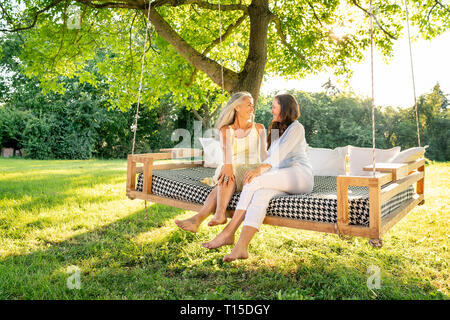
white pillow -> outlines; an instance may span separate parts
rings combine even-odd
[[[420,158],[423,158],[425,153],[425,149],[429,146],[424,146],[426,147],[416,147],[408,149],[403,151],[391,158],[388,162],[397,163],[403,163],[412,162]]]
[[[217,168],[223,161],[223,155],[221,147],[219,141],[213,138],[199,138],[201,145],[202,143],[203,151],[204,167]]]
[[[372,171],[363,171],[363,167],[367,166],[372,164],[372,148],[366,148],[350,146],[349,150],[349,154],[350,176],[367,176],[372,175]],[[384,162],[389,162],[391,158],[399,154],[401,147],[395,147],[390,149],[375,149],[375,162],[383,163]]]
[[[332,149],[322,148],[315,148],[308,146],[307,153],[310,163],[312,166],[314,176],[332,176],[345,175],[346,171],[345,154],[341,148]]]

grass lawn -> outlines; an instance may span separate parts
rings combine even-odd
[[[149,220],[144,220],[144,206],[142,201],[126,199],[125,193],[126,161],[40,161],[16,159],[0,159],[0,299],[447,299],[449,294],[449,201],[448,192],[450,163],[432,163],[426,167],[425,193],[426,204],[416,208],[385,235],[383,249],[374,249],[363,238],[341,239],[335,235],[265,225],[250,244],[250,259],[226,264],[222,262],[223,256],[231,250],[230,246],[207,252],[200,244],[210,239],[221,230],[221,226],[210,228],[203,224],[197,234],[183,232],[174,225],[174,219],[188,217],[192,212],[150,203]],[[380,268],[381,289],[368,289],[367,280],[370,275],[366,272],[371,265]],[[75,270],[79,270],[80,289],[70,289],[66,281],[77,275]]]

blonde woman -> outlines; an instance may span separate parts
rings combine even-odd
[[[246,92],[240,92],[233,94],[217,120],[215,128],[219,130],[221,146],[223,151],[223,164],[217,168],[211,184],[215,186],[206,199],[202,209],[195,215],[185,220],[175,220],[176,225],[186,231],[197,232],[199,225],[214,211],[214,217],[209,221],[208,225],[212,226],[227,223],[226,210],[229,202],[234,192],[242,190],[245,173],[250,170],[255,169],[267,157],[266,134],[264,126],[253,122],[253,116],[254,110],[253,103],[253,99],[250,93]]]
[[[299,106],[294,96],[287,94],[276,95],[273,101],[272,110],[273,120],[269,129],[268,146],[269,144],[268,157],[256,168],[247,172],[244,179],[244,186],[233,217],[228,225],[212,240],[202,245],[206,248],[213,249],[226,245],[233,245],[235,233],[242,222],[243,227],[238,241],[230,253],[223,258],[225,262],[248,258],[248,246],[253,237],[259,230],[263,222],[270,199],[276,195],[288,193],[292,194],[307,193],[312,191],[314,183],[314,178],[311,165],[306,154],[306,148],[305,131],[303,125],[297,121],[300,115]],[[276,137],[271,137],[272,133]]]

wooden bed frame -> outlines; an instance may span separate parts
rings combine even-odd
[[[425,159],[421,158],[409,163],[402,164],[390,163],[376,163],[375,168],[377,172],[376,176],[354,176],[342,175],[337,177],[337,223],[330,223],[307,221],[278,217],[268,216],[264,219],[264,224],[330,233],[341,235],[354,236],[369,238],[369,243],[373,246],[382,247],[382,236],[416,206],[424,203],[424,193]],[[153,153],[133,155],[128,155],[127,171],[126,194],[130,199],[140,199],[188,210],[199,211],[203,205],[159,196],[152,194],[152,171],[155,170],[197,167],[204,165],[202,160],[189,160],[193,157],[202,157],[203,153],[200,149],[182,148],[184,149],[161,149],[159,153]],[[369,188],[369,227],[349,225],[348,186],[361,186]],[[395,195],[403,191],[416,182],[416,192],[413,197],[393,212],[383,218],[381,216],[381,206]],[[143,171],[143,192],[136,191],[136,175]],[[178,159],[191,158],[186,162],[154,164],[154,160]],[[393,183],[381,191],[381,186],[389,182]],[[364,171],[372,171],[372,165],[364,167]],[[234,211],[227,211],[227,216],[232,217]]]

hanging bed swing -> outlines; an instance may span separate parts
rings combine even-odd
[[[373,72],[373,35],[372,14],[370,14],[371,59],[372,77],[372,124],[373,142],[372,165],[364,166],[363,171],[372,171],[372,176],[352,176],[348,175],[330,176],[315,176],[313,192],[306,194],[294,194],[277,196],[271,199],[264,224],[352,236],[369,238],[371,246],[382,247],[382,236],[416,206],[424,203],[424,189],[425,165],[424,152],[416,154],[403,163],[375,163],[375,144]],[[132,154],[128,156],[126,191],[127,198],[145,200],[145,210],[147,219],[147,201],[193,211],[199,211],[212,188],[199,181],[214,174],[214,169],[204,167],[203,150],[186,148],[161,149],[159,153],[134,154],[134,150],[142,82],[142,71],[138,103],[135,121]],[[235,193],[229,203],[227,210],[227,217],[232,216],[239,198],[239,193]],[[420,136],[418,123],[417,104],[414,91],[418,143],[420,147]],[[182,159],[177,163],[155,163],[156,160]],[[411,43],[409,41],[411,66],[414,89],[414,75],[412,65]],[[409,37],[409,24],[407,6],[405,2]],[[144,64],[144,54],[142,60],[141,72]],[[220,0],[219,2],[219,24],[220,22]],[[148,29],[147,23],[146,38]]]

